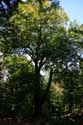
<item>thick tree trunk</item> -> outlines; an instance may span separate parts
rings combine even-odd
[[[38,67],[36,65],[35,67],[35,75],[34,88],[34,103],[35,107],[34,112],[35,116],[39,116],[41,113],[41,77],[40,79],[41,75],[40,77],[40,71]]]
[[[53,73],[53,69],[50,69],[49,77],[47,86],[44,94],[41,101],[42,105],[43,105],[45,101],[48,96],[48,95],[50,88],[52,79]]]
[[[45,94],[44,92],[42,96],[41,92],[41,88],[42,90],[41,85],[41,79],[40,70],[36,65],[35,68],[35,79],[34,84],[35,82],[34,87],[34,103],[35,105],[34,114],[37,118],[37,116],[40,117],[41,117],[42,113],[43,108],[42,110],[43,105],[45,102],[47,98],[51,84],[53,72],[53,70],[51,69],[49,74],[49,78],[46,90],[45,89]]]

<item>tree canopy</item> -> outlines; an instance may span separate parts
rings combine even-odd
[[[82,78],[83,73],[82,70],[83,66],[82,61],[82,42],[83,38],[82,35],[83,28],[75,22],[71,23],[68,27],[66,23],[69,23],[68,15],[64,10],[59,4],[59,1],[55,1],[55,2],[47,0],[32,0],[24,2],[20,1],[9,1],[11,0],[5,1],[1,2],[1,14],[3,14],[0,19],[1,24],[0,25],[0,51],[2,54],[1,58],[2,60],[0,64],[0,72],[3,76],[0,81],[1,87],[1,94],[0,92],[1,100],[1,108],[0,110],[2,114],[8,113],[14,116],[19,117],[25,117],[30,116],[34,119],[37,120],[46,118],[46,120],[49,119],[49,123],[51,118],[55,115],[55,119],[65,117],[67,112],[69,116],[70,114],[75,113],[80,110],[82,111],[82,94],[83,96],[82,89],[83,91]],[[4,78],[6,75],[6,81]],[[3,3],[4,2],[4,6]]]

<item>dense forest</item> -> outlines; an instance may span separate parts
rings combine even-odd
[[[83,25],[78,24],[76,21],[70,22],[67,14],[61,6],[58,0],[53,1],[45,0],[26,0],[25,2],[20,0],[0,0],[0,121],[8,125],[12,125],[17,122],[21,125],[29,125],[62,125],[60,124],[67,125],[65,124],[72,125],[81,125],[83,121],[83,61]]]

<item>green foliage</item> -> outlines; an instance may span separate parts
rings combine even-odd
[[[20,116],[25,117],[29,115],[30,116],[33,112],[33,83],[32,85],[34,78],[34,69],[30,60],[29,62],[25,57],[21,56],[20,57],[16,56],[18,57],[10,57],[5,59],[5,67],[8,71],[8,80],[2,82],[2,84],[0,83],[1,88],[0,91],[1,91],[0,98],[1,104],[1,108],[0,110],[2,114],[9,114],[15,116]],[[26,109],[27,107],[27,111]]]
[[[75,112],[78,110],[82,110],[82,100],[81,100],[83,93],[82,74],[83,76],[82,67],[83,69],[81,57],[78,55],[81,55],[82,41],[81,43],[82,37],[82,26],[80,26],[75,22],[70,24],[70,25],[67,29],[66,25],[68,21],[68,17],[64,10],[59,6],[58,6],[56,1],[53,5],[47,0],[41,1],[32,0],[25,2],[18,4],[18,11],[13,13],[9,19],[2,23],[2,29],[0,29],[0,50],[3,54],[4,61],[1,65],[1,71],[8,71],[7,81],[1,80],[0,87],[1,104],[0,108],[1,113],[9,113],[16,116],[26,117],[35,114],[35,117],[39,118],[41,115],[47,119],[53,115],[56,117],[62,117],[66,112],[70,113]],[[2,22],[3,19],[0,20]]]

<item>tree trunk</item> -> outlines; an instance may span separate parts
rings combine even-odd
[[[38,67],[36,65],[35,67],[35,75],[34,88],[34,103],[35,107],[34,112],[35,116],[39,116],[41,113],[41,77],[40,79],[41,75],[40,77],[40,71]]]
[[[47,86],[44,94],[41,101],[42,105],[43,105],[48,95],[51,84],[53,73],[53,69],[50,69],[49,78]]]
[[[73,99],[72,95],[70,95],[69,100],[69,112],[72,113],[73,105]]]
[[[42,113],[43,108],[42,110],[43,105],[47,98],[49,91],[51,83],[53,73],[53,69],[50,70],[49,78],[46,90],[45,89],[45,94],[44,92],[42,96],[41,89],[41,79],[40,70],[36,65],[35,67],[35,79],[34,84],[35,82],[34,87],[34,103],[35,105],[34,114],[37,118],[37,116],[40,117],[41,117]]]

